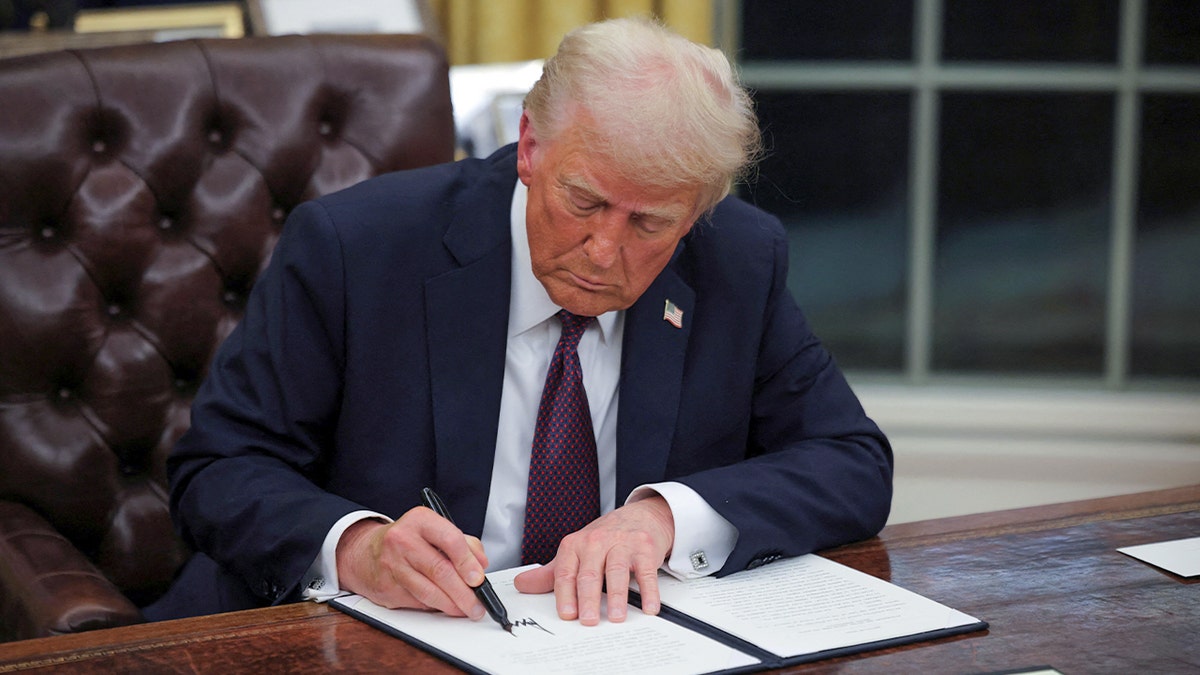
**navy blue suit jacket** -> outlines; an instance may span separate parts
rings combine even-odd
[[[490,157],[383,176],[301,206],[291,215],[268,268],[253,290],[243,319],[219,351],[193,406],[192,425],[169,459],[172,511],[187,542],[223,567],[220,583],[243,583],[253,605],[296,600],[303,575],[333,523],[350,511],[365,508],[397,517],[418,503],[421,486],[434,486],[466,533],[480,535],[486,508],[505,361],[511,246],[509,211],[516,177],[514,145]],[[670,479],[690,485],[739,530],[737,545],[720,574],[872,536],[886,521],[891,499],[892,457],[886,439],[869,419],[786,289],[787,242],[778,220],[732,197],[683,239],[670,263],[626,316],[619,396],[617,443],[617,501],[640,484]],[[684,311],[681,330],[662,319],[667,298]]]

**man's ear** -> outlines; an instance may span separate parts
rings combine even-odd
[[[519,124],[519,135],[517,153],[517,169],[520,180],[528,187],[532,177],[533,155],[537,145],[536,135],[529,120],[528,113],[523,111]]]

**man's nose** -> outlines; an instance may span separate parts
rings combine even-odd
[[[584,253],[592,264],[600,268],[609,269],[616,261],[620,248],[620,240],[622,224],[618,216],[606,216],[595,219],[595,224],[584,243],[583,247]]]

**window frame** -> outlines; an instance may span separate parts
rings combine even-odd
[[[1114,63],[976,62],[942,60],[944,0],[914,0],[914,48],[912,61],[787,61],[739,63],[742,79],[751,90],[825,92],[901,91],[910,93],[908,216],[909,236],[904,363],[900,373],[854,373],[857,379],[923,384],[932,382],[1045,383],[1074,387],[1200,391],[1200,380],[1131,376],[1131,350],[1134,248],[1137,224],[1139,159],[1143,96],[1149,94],[1200,94],[1200,66],[1144,64],[1147,0],[1119,0],[1117,59]],[[1031,374],[977,375],[936,371],[933,366],[934,270],[936,255],[940,94],[955,91],[984,92],[1083,92],[1112,94],[1115,107],[1112,157],[1110,164],[1112,192],[1110,222],[1103,372],[1098,377]],[[715,31],[718,45],[731,54],[739,54],[740,3],[718,2]]]

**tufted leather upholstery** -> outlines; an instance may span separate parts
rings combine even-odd
[[[172,531],[165,492],[164,457],[188,424],[190,401],[216,347],[240,318],[244,298],[269,256],[285,217],[297,203],[383,172],[451,160],[454,140],[446,61],[436,44],[416,36],[290,36],[239,40],[201,40],[43,54],[0,61],[0,639],[15,639],[139,622],[137,608],[160,595],[187,554]]]

